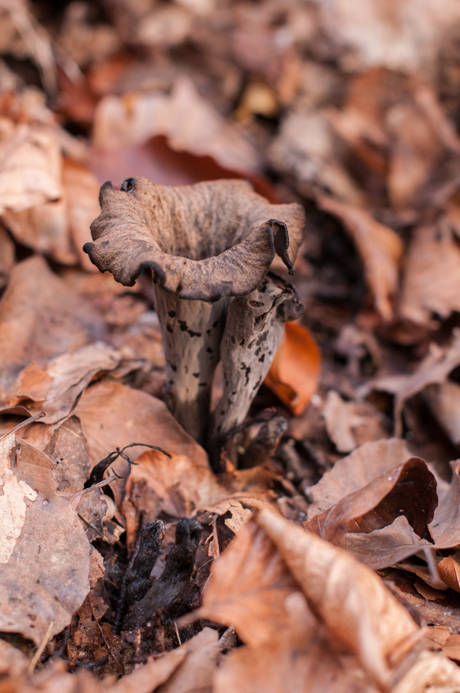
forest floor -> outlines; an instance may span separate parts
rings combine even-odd
[[[211,0],[62,2],[17,0],[0,6],[0,692],[136,693],[334,691],[460,691],[460,167],[460,8],[458,0],[331,0]],[[117,194],[123,180],[142,176],[165,186],[244,178],[271,204],[301,203],[307,218],[291,277],[278,256],[270,267],[281,287],[289,280],[304,308],[298,320],[287,320],[281,344],[245,419],[232,429],[217,455],[182,428],[166,405],[169,379],[151,276],[146,271],[129,287],[98,271],[82,248],[91,239],[90,225],[100,213],[99,186],[110,179]],[[211,396],[215,405],[227,384],[218,366]]]

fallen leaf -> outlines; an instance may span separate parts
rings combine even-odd
[[[368,402],[345,401],[336,391],[330,390],[327,395],[323,410],[327,433],[339,452],[350,452],[359,445],[369,442],[378,440],[384,437],[385,431],[382,419],[379,412]]]
[[[221,648],[218,639],[218,634],[216,630],[205,627],[199,634],[185,644],[187,651],[187,657],[179,665],[165,683],[158,688],[158,693],[190,693],[191,690],[204,691],[212,691],[212,681],[217,664],[217,660]]]
[[[51,475],[48,457],[37,451],[25,447],[12,465],[15,448],[15,438],[13,434],[0,442],[0,454],[4,492],[2,498],[2,526],[9,528],[1,543],[0,589],[2,605],[0,617],[0,629],[9,633],[19,633],[39,645],[47,632],[50,638],[68,625],[74,613],[82,603],[89,589],[89,561],[90,545],[75,511],[69,501],[56,494],[56,488]]]
[[[298,591],[298,587],[276,547],[261,528],[252,521],[248,521],[219,558],[212,565],[210,578],[204,591],[202,605],[197,615],[234,627],[241,639],[249,646],[259,647],[277,640],[285,630],[289,630],[291,623],[289,616],[288,598]],[[307,621],[304,625],[304,636],[308,633],[312,623]],[[304,601],[303,611],[307,608]]]
[[[428,385],[423,392],[423,397],[427,402],[434,416],[441,425],[454,445],[460,445],[460,385],[449,380],[446,380],[439,384]]]
[[[94,119],[93,138],[95,146],[104,149],[119,149],[128,145],[139,144],[156,135],[165,135],[173,149],[187,151],[193,154],[210,156],[223,167],[235,171],[249,171],[256,172],[260,167],[259,155],[246,138],[239,132],[237,127],[226,122],[211,105],[202,99],[189,79],[184,77],[176,82],[169,97],[156,93],[126,93],[121,98],[113,95],[104,97],[97,106]],[[185,111],[188,115],[186,124],[183,117]]]
[[[305,327],[293,322],[286,322],[283,337],[264,382],[281,400],[291,410],[294,415],[300,415],[308,404],[318,385],[321,363],[321,355],[318,347],[312,335]]]
[[[92,386],[83,393],[74,412],[80,421],[87,444],[91,463],[95,464],[105,457],[117,447],[121,448],[132,443],[144,443],[161,447],[172,454],[182,455],[190,459],[197,466],[206,467],[208,463],[205,451],[183,430],[170,413],[163,402],[139,390],[133,389],[118,382],[106,380]],[[145,450],[141,447],[130,450],[131,459],[136,460]],[[122,459],[118,468],[116,463],[114,468],[121,473],[128,471],[129,466]]]
[[[391,676],[391,669],[395,662],[410,650],[416,642],[418,628],[408,613],[397,601],[374,572],[358,562],[347,553],[331,545],[281,517],[277,513],[264,509],[257,515],[257,521],[274,543],[313,609],[330,634],[335,636],[347,649],[355,654],[365,670],[377,684],[383,687],[388,686]]]
[[[318,483],[309,488],[308,493],[312,502],[309,508],[309,519],[323,512],[340,502],[342,498],[364,487],[377,477],[387,472],[393,468],[407,461],[411,456],[405,440],[394,438],[365,443],[348,456],[336,461],[333,467],[324,474]]]
[[[100,339],[105,335],[101,318],[89,303],[68,288],[64,282],[50,270],[43,259],[36,256],[17,264],[12,270],[9,283],[0,303],[0,322],[2,326],[0,333],[0,355],[2,363],[2,371],[0,375],[0,399],[4,405],[8,400],[18,374],[32,361],[41,366],[51,359],[81,346],[90,341]]]
[[[291,629],[271,642],[258,647],[240,647],[229,653],[221,662],[215,676],[215,693],[226,693],[235,689],[246,693],[256,693],[262,690],[266,693],[283,693],[288,690],[310,693],[353,691],[373,693],[377,690],[365,675],[353,658],[344,656],[336,652],[308,612],[306,617],[311,619],[311,629],[305,636],[305,625],[301,622],[305,615],[305,605],[296,598],[303,598],[297,593],[288,598],[291,621]]]
[[[404,514],[415,531],[420,537],[429,538],[428,526],[432,519],[438,502],[435,478],[422,459],[410,456],[405,462],[395,466],[376,476],[367,484],[348,495],[344,495],[342,499],[322,513],[311,518],[306,526],[328,541],[339,544],[344,533],[356,531],[367,532],[382,528],[392,523],[398,515]]]
[[[13,407],[20,404],[32,415],[42,412],[41,423],[57,423],[69,415],[74,407],[80,395],[95,377],[119,369],[124,374],[137,368],[139,364],[130,350],[118,350],[104,343],[98,342],[83,346],[71,352],[65,353],[48,362],[46,368],[32,362],[19,374],[8,406]]]
[[[7,210],[16,212],[53,200],[59,200],[62,193],[60,177],[60,170],[61,164],[59,146],[53,131],[43,126],[21,124],[16,127],[9,121],[3,120],[0,129],[0,160],[1,164],[0,181],[0,214]]]
[[[420,325],[433,327],[433,316],[447,318],[451,312],[460,310],[460,249],[456,232],[452,227],[447,214],[434,225],[417,228],[406,255],[399,310],[401,317]]]
[[[389,321],[393,315],[393,302],[398,286],[399,264],[403,251],[403,245],[398,235],[390,228],[379,223],[365,210],[344,203],[324,195],[318,195],[317,200],[321,209],[338,217],[341,221],[354,242],[363,262],[366,279],[373,295],[376,309],[384,321]]]
[[[82,250],[83,244],[90,239],[89,227],[92,221],[99,213],[99,206],[98,202],[99,186],[97,179],[87,167],[76,161],[66,157],[63,161],[62,178],[64,195],[66,203],[69,229],[74,249],[77,251],[79,262],[85,270],[93,272],[94,268],[88,257]]]
[[[425,547],[432,548],[432,544],[415,533],[406,517],[402,515],[395,518],[392,523],[382,528],[367,532],[347,532],[340,540],[340,546],[366,565],[375,570],[380,570],[394,565],[417,553]]]
[[[442,485],[438,484],[440,498],[434,517],[429,529],[432,537],[437,547],[442,548],[449,548],[457,546],[460,542],[460,460],[451,462],[452,476],[450,483],[447,485]]]
[[[393,693],[424,693],[429,691],[431,693],[452,693],[460,689],[460,672],[458,666],[451,662],[443,655],[439,653],[426,652],[422,652],[415,663],[403,678],[393,689]]]
[[[460,592],[460,564],[453,556],[447,556],[439,561],[437,564],[437,569],[441,578],[449,587],[457,592]]]

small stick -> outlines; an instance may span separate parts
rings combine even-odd
[[[10,430],[0,436],[0,441],[1,441],[10,435],[14,433],[27,425],[39,419],[45,415],[43,411],[31,416],[19,423],[14,427]]]
[[[32,675],[37,664],[50,638],[54,625],[54,621],[50,622],[50,623],[42,640],[34,655],[30,661],[26,671],[30,677]]]

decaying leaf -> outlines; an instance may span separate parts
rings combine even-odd
[[[357,656],[365,671],[381,686],[388,686],[391,675],[391,661],[393,656],[393,664],[412,648],[416,640],[417,628],[409,614],[390,593],[373,571],[357,562],[348,554],[284,519],[272,511],[261,510],[256,520],[274,543],[313,610],[325,625],[327,630]]]
[[[118,382],[106,380],[95,384],[86,390],[80,398],[74,413],[80,420],[87,444],[91,462],[95,464],[105,457],[117,447],[121,448],[134,442],[159,446],[173,454],[186,456],[195,464],[202,467],[207,465],[207,456],[203,449],[182,429],[169,412],[163,402],[141,391],[125,386]],[[130,451],[130,457],[134,460],[145,451],[141,446]],[[122,459],[118,468],[121,473],[126,472],[129,466]]]
[[[57,357],[49,362],[45,368],[33,362],[19,373],[8,407],[12,407],[21,404],[31,415],[42,412],[41,423],[56,423],[69,415],[80,395],[95,377],[104,373],[114,372],[116,368],[125,373],[135,369],[140,364],[129,349],[118,350],[100,342],[96,342]]]
[[[0,184],[1,193],[0,200],[0,213],[10,210],[15,212],[29,208],[49,200],[59,200],[62,192],[60,177],[60,171],[61,163],[58,143],[52,131],[42,126],[26,125],[18,125],[15,129],[11,122],[3,120],[0,135],[0,159],[1,163]]]
[[[256,151],[235,125],[230,125],[207,103],[200,96],[191,82],[187,78],[183,78],[175,84],[172,94],[168,96],[157,93],[143,94],[128,93],[120,97],[114,95],[105,97],[96,108],[94,127],[94,139],[96,146],[107,149],[119,149],[125,146],[141,143],[157,135],[165,135],[173,149],[186,151],[194,154],[211,156],[223,167],[231,170],[255,172],[260,168],[260,160]],[[187,122],[182,118],[185,110],[188,114]]]
[[[40,365],[57,356],[81,346],[92,340],[103,338],[104,332],[100,317],[91,305],[69,289],[63,281],[49,269],[45,261],[39,257],[33,257],[16,265],[12,271],[10,281],[0,303],[0,320],[2,327],[0,334],[0,355],[2,363],[2,371],[0,375],[0,397],[4,405],[8,399],[18,374],[32,361]]]
[[[292,630],[292,621],[289,616],[290,599],[298,612],[303,614],[303,638],[313,626],[304,599],[323,625],[328,636],[338,639],[349,651],[354,653],[367,673],[380,685],[387,686],[391,673],[391,657],[400,647],[399,658],[413,646],[417,635],[417,627],[403,607],[393,598],[376,575],[347,554],[267,509],[259,512],[255,521],[247,523],[226,551],[214,564],[199,614],[234,626],[245,643],[251,647],[260,647],[281,639]],[[304,596],[297,594],[300,587]]]
[[[3,490],[1,509],[3,534],[1,545],[0,587],[2,606],[0,629],[9,633],[19,633],[38,645],[47,632],[50,638],[69,624],[74,613],[82,603],[89,589],[89,561],[90,545],[75,511],[69,501],[58,495],[50,470],[48,457],[25,446],[14,465],[15,439],[13,434],[0,442]]]

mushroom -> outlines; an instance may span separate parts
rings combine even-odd
[[[144,178],[128,178],[117,191],[108,181],[100,189],[101,214],[90,224],[93,241],[85,244],[84,249],[101,272],[110,271],[116,280],[131,287],[143,269],[151,270],[155,288],[155,304],[161,328],[166,360],[168,406],[184,428],[198,440],[216,449],[233,427],[243,421],[259,386],[263,380],[282,335],[284,321],[298,317],[302,307],[294,288],[268,271],[277,254],[291,273],[304,225],[304,211],[298,203],[273,205],[256,193],[248,182],[237,180],[223,180],[178,187],[158,185]],[[223,394],[212,416],[210,412],[211,390],[215,367],[222,360],[224,379]]]

